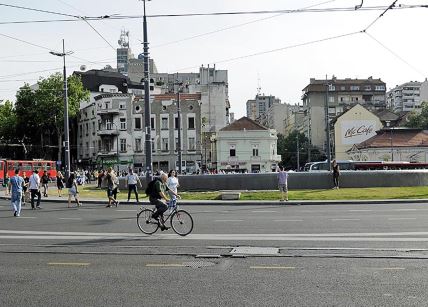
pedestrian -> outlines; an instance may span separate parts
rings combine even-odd
[[[141,182],[137,174],[133,172],[132,168],[129,168],[129,172],[127,176],[126,175],[126,180],[128,187],[128,203],[130,200],[131,192],[134,191],[137,203],[139,202],[137,189],[137,185],[139,182],[141,188],[142,186]]]
[[[103,179],[104,176],[106,175],[103,170],[100,170],[98,174],[98,179],[97,177],[98,183],[97,187],[100,188],[101,188],[102,183]]]
[[[67,187],[69,187],[68,194],[68,208],[72,207],[71,206],[71,199],[73,196],[77,204],[77,207],[79,207],[83,204],[79,201],[79,194],[77,182],[76,178],[74,173],[70,173],[70,175],[67,182]]]
[[[279,190],[281,193],[281,197],[280,201],[288,201],[288,174],[285,170],[283,166],[280,166],[278,174],[278,184]]]
[[[56,179],[58,194],[59,197],[62,197],[62,191],[64,187],[64,178],[61,172],[59,171],[58,171]]]
[[[12,177],[8,183],[8,189],[11,195],[11,203],[14,214],[15,217],[19,217],[21,212],[21,205],[23,189],[24,180],[23,178],[19,176],[19,169],[15,169],[15,176]]]
[[[31,204],[32,210],[36,209],[41,209],[40,204],[41,197],[40,188],[40,178],[38,174],[38,170],[37,169],[35,169],[29,179],[29,188],[31,195]],[[34,199],[36,195],[37,197],[37,203],[35,208],[34,204]]]
[[[86,170],[85,172],[86,182],[89,184],[91,184],[91,175],[89,171],[90,170]]]
[[[8,188],[10,179],[8,173],[7,175],[7,171],[6,171],[3,183],[2,185],[5,189],[5,195],[8,195],[9,194],[9,190]]]
[[[111,167],[107,168],[107,173],[103,179],[103,181],[106,180],[107,191],[108,201],[108,205],[105,207],[111,207],[112,203],[117,207],[120,203],[116,200],[117,194],[117,189],[118,187],[116,183],[117,183],[117,177]]]
[[[168,174],[168,178],[166,184],[167,185],[169,190],[168,191],[170,198],[168,205],[170,208],[174,208],[177,204],[177,199],[179,183],[177,176],[176,171],[172,170],[170,170]]]
[[[337,160],[333,160],[332,164],[332,168],[333,182],[334,186],[333,189],[339,189],[339,182],[340,170],[339,166],[336,161]]]
[[[45,170],[41,178],[41,181],[43,189],[43,195],[44,197],[48,197],[48,188],[49,180],[49,176],[46,170]]]
[[[23,188],[22,205],[23,206],[25,206],[26,202],[28,202],[29,197],[29,193],[28,189],[29,185],[29,178],[26,174],[26,172],[23,172],[23,181],[24,179]]]

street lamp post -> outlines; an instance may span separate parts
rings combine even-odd
[[[146,182],[151,181],[152,177],[152,155],[151,132],[151,115],[150,104],[149,69],[149,55],[148,38],[147,31],[146,8],[146,2],[151,0],[142,0],[144,13],[143,18],[143,38],[144,52],[143,50],[144,58],[144,103],[145,133],[145,145],[146,167]]]
[[[66,55],[69,55],[73,53],[72,51],[65,52],[65,44],[63,39],[62,41],[63,49],[62,53],[51,51],[50,50],[50,54],[57,56],[63,57],[63,72],[64,86],[63,90],[64,102],[64,136],[65,158],[65,179],[68,180],[71,171],[70,164],[70,155],[69,132],[69,125],[68,102],[68,89],[66,71],[66,60],[65,62]]]
[[[391,160],[393,163],[394,159],[394,155],[393,140],[393,129],[394,128],[390,127],[390,139],[391,155]]]
[[[178,133],[178,146],[177,150],[178,154],[178,162],[179,166],[178,171],[180,175],[182,172],[182,157],[181,131],[181,126],[180,99],[180,88],[178,88],[177,93],[177,113],[178,121],[177,125]]]

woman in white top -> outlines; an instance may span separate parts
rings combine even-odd
[[[82,205],[79,200],[79,194],[77,182],[75,178],[75,177],[74,173],[70,173],[70,175],[68,179],[67,186],[69,188],[68,195],[68,208],[72,207],[71,206],[71,198],[74,197],[78,207],[79,207]]]
[[[169,207],[175,207],[177,203],[177,199],[178,193],[177,191],[179,184],[178,178],[176,176],[176,171],[172,170],[170,170],[168,174],[168,178],[166,183],[168,187],[171,191],[168,191],[170,198]]]

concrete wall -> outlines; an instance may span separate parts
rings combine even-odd
[[[178,191],[207,191],[230,190],[272,190],[277,189],[277,173],[262,173],[258,174],[239,174],[217,175],[188,175],[179,177],[180,186]],[[386,187],[423,186],[428,185],[428,171],[342,171],[340,178],[340,187],[344,188],[373,187]],[[290,190],[297,189],[329,189],[333,187],[332,176],[327,172],[301,172],[299,173],[290,173],[288,183]],[[124,180],[122,177],[121,184],[121,189],[124,189]],[[146,187],[145,178],[141,178],[144,188]]]

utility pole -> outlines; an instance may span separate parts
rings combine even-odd
[[[52,51],[48,52],[53,55],[63,57],[63,81],[64,85],[63,89],[64,105],[64,143],[65,171],[65,179],[68,180],[71,171],[70,162],[70,155],[69,132],[69,125],[68,102],[68,88],[66,72],[66,55],[69,55],[73,53],[73,51],[65,52],[65,44],[64,39],[62,41],[63,49],[62,53]]]
[[[145,145],[146,167],[146,183],[150,182],[152,178],[152,153],[151,130],[151,119],[150,96],[150,87],[149,83],[150,79],[149,72],[149,55],[148,38],[147,31],[146,8],[146,2],[151,0],[142,0],[144,13],[143,18],[143,38],[144,52],[143,50],[144,58],[144,108],[145,130]]]
[[[299,136],[297,133],[296,137],[297,149],[297,173],[300,169],[300,158],[299,143]]]
[[[329,87],[330,86],[328,82],[327,75],[326,77],[326,84],[325,103],[325,121],[326,141],[326,150],[327,156],[328,170],[331,171],[331,157],[330,138],[330,129],[329,122],[328,109]]]

